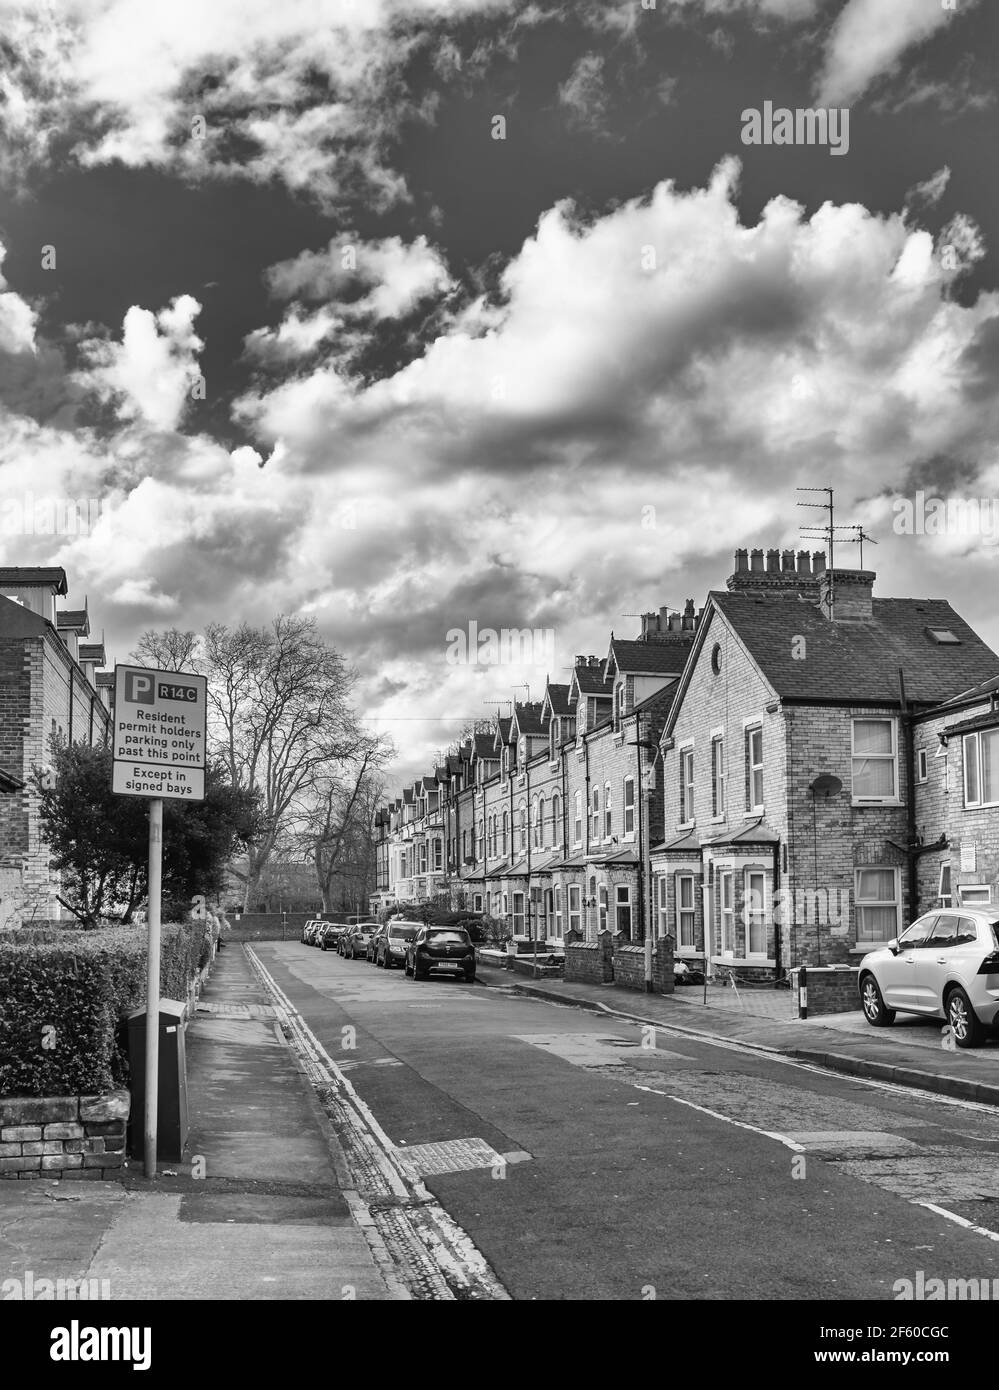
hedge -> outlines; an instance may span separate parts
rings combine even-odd
[[[13,933],[0,939],[0,1096],[42,1096],[101,1093],[129,1082],[121,1022],[129,1012],[146,1004],[146,927],[117,927],[92,931],[58,930]],[[186,999],[193,979],[210,956],[210,925],[204,921],[163,925],[161,947],[161,997]]]

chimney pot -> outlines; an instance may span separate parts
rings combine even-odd
[[[782,571],[786,573],[793,573],[795,569],[795,557],[793,549],[786,549],[782,551],[781,561],[782,563]]]
[[[695,611],[694,602],[692,599],[688,598],[685,603],[684,613],[684,617],[692,617]]]
[[[774,548],[769,548],[766,553],[766,572],[775,574],[780,571],[780,553],[778,549]]]
[[[826,557],[825,552],[818,552],[813,552],[812,559],[813,563],[812,568],[813,575],[818,576],[825,572],[826,564]]]
[[[735,562],[735,573],[737,574],[745,572],[749,570],[748,553],[746,549],[742,548],[736,550],[734,558]]]
[[[810,556],[808,550],[802,550],[797,553],[797,571],[799,575],[808,575],[811,573]]]
[[[763,572],[764,568],[764,551],[760,548],[755,548],[750,551],[751,572]]]

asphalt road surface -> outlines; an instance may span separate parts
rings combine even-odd
[[[894,1299],[897,1280],[999,1278],[999,1239],[958,1223],[999,1231],[999,1116],[990,1108],[837,1075],[771,1058],[733,1044],[709,1043],[514,994],[499,971],[474,984],[438,979],[422,982],[295,943],[260,943],[253,947],[266,969],[368,1107],[392,1145],[414,1151],[428,1189],[474,1243],[515,1300],[668,1299]]]

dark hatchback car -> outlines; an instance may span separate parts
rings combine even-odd
[[[405,973],[417,980],[426,980],[433,971],[462,977],[468,982],[474,982],[476,977],[476,962],[475,949],[468,932],[461,928],[424,926],[407,945]]]

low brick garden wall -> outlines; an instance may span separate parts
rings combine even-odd
[[[613,975],[614,983],[624,988],[645,991],[645,946],[622,942],[615,944],[613,952]],[[671,994],[675,990],[672,938],[666,937],[656,941],[652,956],[652,985],[654,994]]]
[[[565,948],[564,979],[568,982],[578,982],[594,984],[611,983],[614,979],[613,949],[608,936],[606,940],[594,943],[584,942],[567,942]]]
[[[305,922],[321,915],[317,913],[288,913],[284,917],[279,913],[242,913],[238,922],[234,913],[229,915],[230,932],[226,934],[225,940],[236,942],[262,940],[298,940]]]
[[[96,1180],[115,1177],[124,1162],[126,1126],[130,1108],[130,1092],[118,1089],[103,1096],[23,1097],[0,1099],[0,1178],[32,1178],[37,1177]]]
[[[861,1006],[858,990],[859,967],[810,967],[804,970],[807,987],[807,1003],[808,1017],[859,1010]],[[790,971],[792,990],[799,999],[800,969],[794,969]]]

